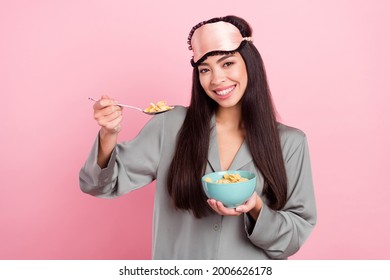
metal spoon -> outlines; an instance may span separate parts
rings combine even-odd
[[[120,104],[120,103],[116,105],[118,106],[128,108],[134,109],[142,112],[149,115],[154,115],[166,112],[170,110],[172,110],[170,109],[161,111],[153,112],[147,112],[144,110],[138,107],[132,106],[130,105]],[[88,99],[97,102],[95,101],[99,101],[97,99],[89,97]],[[173,110],[174,106],[171,106],[171,107]]]

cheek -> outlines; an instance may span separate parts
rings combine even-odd
[[[206,91],[208,83],[206,77],[202,77],[200,78],[199,79],[200,83],[204,90]]]
[[[243,78],[245,90],[247,88],[248,80],[248,78],[246,74]]]
[[[246,87],[246,86],[248,82],[248,78],[247,74],[246,69],[247,68],[243,67],[240,72],[240,76],[239,80],[240,79],[242,84]]]

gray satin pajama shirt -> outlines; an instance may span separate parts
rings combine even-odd
[[[97,197],[110,198],[120,196],[144,186],[156,180],[153,222],[153,259],[286,259],[299,249],[311,233],[316,222],[316,209],[309,154],[305,133],[300,130],[280,124],[279,129],[283,154],[288,178],[288,202],[281,211],[274,211],[267,206],[265,197],[261,196],[264,203],[256,222],[246,214],[236,217],[213,214],[205,218],[197,219],[189,212],[175,209],[167,191],[166,181],[170,164],[174,154],[177,134],[182,125],[187,111],[185,107],[176,106],[173,110],[153,117],[133,140],[117,144],[106,168],[102,169],[97,165],[98,137],[96,140],[84,166],[79,170],[80,186],[82,191]],[[263,178],[255,166],[246,142],[244,141],[229,169],[257,172],[258,178],[256,190],[260,195],[263,187]],[[206,173],[221,170],[220,166],[214,117],[212,121],[212,129]]]

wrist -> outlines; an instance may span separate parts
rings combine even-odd
[[[103,129],[102,128],[99,132],[99,139],[98,156],[97,161],[98,165],[102,168],[105,168],[107,165],[112,152],[116,145],[117,141],[117,133],[108,133]]]
[[[120,129],[118,128],[120,127],[116,128],[110,130],[102,127],[101,128],[99,132],[99,136],[101,140],[108,139],[116,138],[119,133]]]

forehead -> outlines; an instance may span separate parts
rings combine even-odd
[[[228,59],[233,58],[242,60],[242,57],[239,52],[233,52],[235,53],[231,53],[217,54],[209,55],[200,65],[204,64],[217,63],[224,61]]]

